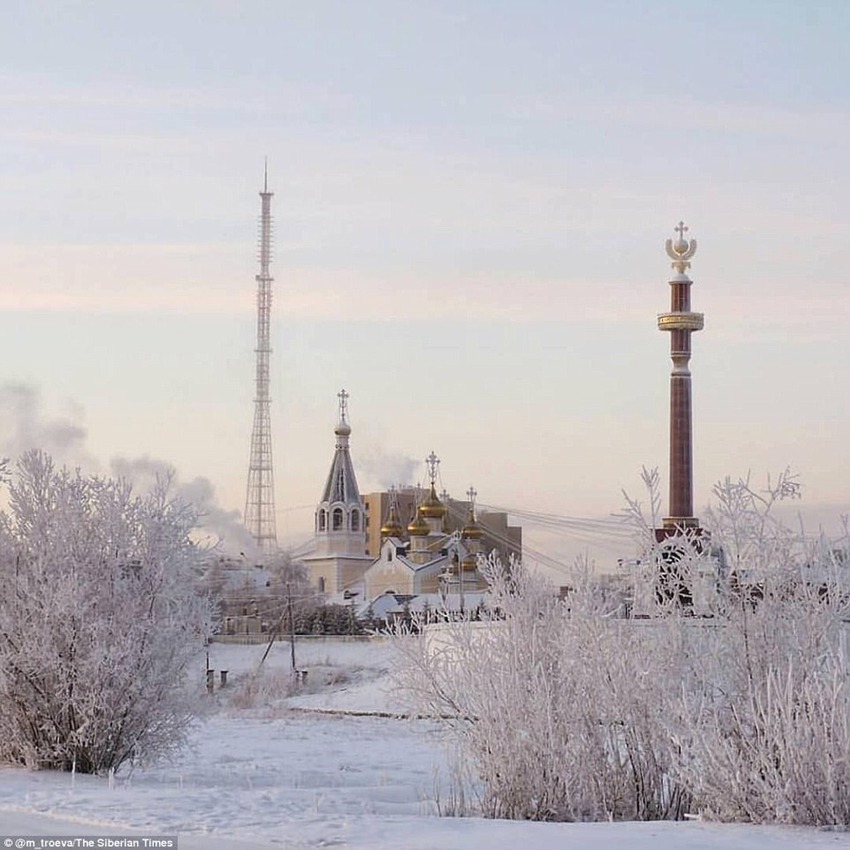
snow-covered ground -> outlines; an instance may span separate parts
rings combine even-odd
[[[625,848],[632,850],[791,850],[850,847],[850,833],[812,829],[715,824],[696,821],[675,823],[549,824],[438,817],[437,809],[446,796],[445,761],[436,727],[431,722],[388,716],[397,710],[388,676],[393,650],[389,642],[318,641],[297,644],[296,665],[307,672],[307,683],[300,694],[288,695],[289,645],[277,644],[268,657],[261,686],[250,683],[265,646],[212,645],[209,666],[228,670],[228,686],[209,699],[209,712],[196,726],[189,746],[171,764],[121,773],[113,779],[8,768],[0,770],[0,838],[13,835],[180,835],[180,850],[341,847],[381,850],[501,850],[534,844],[535,850]]]

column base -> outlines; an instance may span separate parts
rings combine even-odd
[[[683,532],[688,533],[695,533],[700,537],[702,532],[698,518],[694,517],[667,517],[663,519],[663,527],[655,529],[655,536],[657,541],[660,542],[674,534]]]
[[[699,519],[696,517],[667,517],[663,518],[663,528],[671,528],[682,527],[686,528],[699,527]]]

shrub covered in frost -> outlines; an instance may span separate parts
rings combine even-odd
[[[720,587],[717,616],[703,627],[688,662],[688,686],[680,697],[679,724],[670,724],[682,752],[679,769],[706,815],[728,820],[774,821],[803,824],[850,824],[850,683],[846,642],[850,617],[850,564],[847,534],[835,541],[797,534],[773,517],[775,501],[797,495],[796,481],[786,473],[765,491],[754,491],[746,480],[724,482],[715,487],[715,504],[706,518],[713,546],[722,548],[726,576]]]
[[[10,509],[0,519],[0,758],[33,766],[95,772],[116,768],[129,759],[153,759],[179,744],[193,713],[185,675],[208,633],[209,605],[192,590],[197,551],[188,535],[195,519],[190,509],[168,499],[164,483],[146,498],[135,496],[124,482],[56,470],[48,456],[34,451],[23,456],[11,486]]]
[[[484,569],[491,583],[491,603],[481,622],[451,621],[426,628],[422,637],[407,635],[399,642],[406,660],[399,672],[401,684],[418,711],[440,716],[477,786],[482,812],[492,817],[555,820],[651,819],[677,816],[685,800],[681,788],[670,780],[671,744],[660,717],[676,697],[676,654],[660,653],[644,628],[612,615],[609,602],[588,583],[576,585],[568,600],[558,600],[550,583],[514,562],[509,570],[492,558]]]
[[[765,491],[755,491],[747,481],[725,482],[715,488],[716,504],[706,517],[707,534],[680,534],[658,542],[657,474],[645,473],[651,514],[644,518],[640,503],[629,499],[627,512],[640,542],[630,601],[644,605],[644,618],[624,617],[627,609],[586,570],[576,569],[568,597],[559,600],[549,583],[514,563],[508,570],[492,558],[485,568],[492,585],[489,611],[483,623],[451,621],[403,636],[400,682],[417,712],[440,716],[463,766],[453,775],[471,777],[483,813],[496,817],[547,819],[622,819],[677,818],[692,809],[722,819],[818,824],[850,824],[850,685],[846,647],[850,591],[847,534],[839,541],[812,540],[790,530],[772,516],[776,501],[797,495],[796,482],[787,473]]]

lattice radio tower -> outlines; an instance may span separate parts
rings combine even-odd
[[[259,253],[260,273],[256,276],[258,317],[257,326],[255,404],[248,477],[245,514],[245,524],[263,555],[273,553],[277,548],[269,392],[270,338],[270,318],[273,280],[269,272],[272,248],[271,200],[274,193],[268,191],[267,164],[264,173],[264,187],[261,193],[261,214],[259,228]]]

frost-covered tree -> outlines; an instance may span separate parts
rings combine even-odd
[[[192,589],[198,552],[188,536],[195,520],[191,509],[170,499],[165,481],[144,498],[135,496],[127,483],[56,469],[48,455],[33,450],[22,457],[10,487],[10,508],[0,516],[0,758],[32,766],[94,772],[116,768],[128,760],[152,760],[179,745],[193,714],[187,673],[209,632],[209,604]]]
[[[691,626],[693,650],[688,657],[687,687],[682,692],[677,723],[670,721],[670,730],[681,749],[679,771],[707,815],[723,819],[818,824],[850,824],[850,670],[846,644],[850,617],[850,564],[847,532],[835,541],[789,529],[773,515],[778,501],[799,496],[796,479],[786,471],[762,491],[754,488],[748,479],[723,481],[714,488],[714,504],[705,517],[714,550],[722,553],[727,576],[719,585],[717,617]]]
[[[657,652],[664,636],[615,615],[622,607],[584,570],[576,569],[569,598],[560,600],[550,582],[515,562],[507,570],[493,557],[479,566],[490,582],[490,601],[479,622],[458,621],[447,615],[443,624],[426,626],[420,636],[400,627],[399,642],[404,661],[397,675],[416,712],[439,716],[464,767],[455,776],[470,775],[483,813],[492,817],[549,820],[653,819],[677,816],[688,798],[671,778],[672,747],[661,720],[676,696],[680,660],[677,654]]]
[[[465,775],[479,795],[480,811],[491,816],[540,819],[675,818],[690,810],[723,819],[810,824],[850,824],[850,677],[846,644],[850,614],[850,549],[848,533],[835,542],[793,531],[774,518],[775,503],[798,494],[795,478],[786,472],[761,492],[744,480],[719,483],[703,530],[658,538],[658,475],[647,471],[648,516],[639,501],[628,499],[626,512],[636,528],[639,554],[632,593],[641,617],[630,617],[586,570],[576,569],[569,595],[561,601],[547,582],[516,564],[506,571],[496,560],[482,566],[491,581],[490,604],[483,623],[447,621],[422,631],[398,629],[404,662],[398,675],[415,711],[440,717]]]

